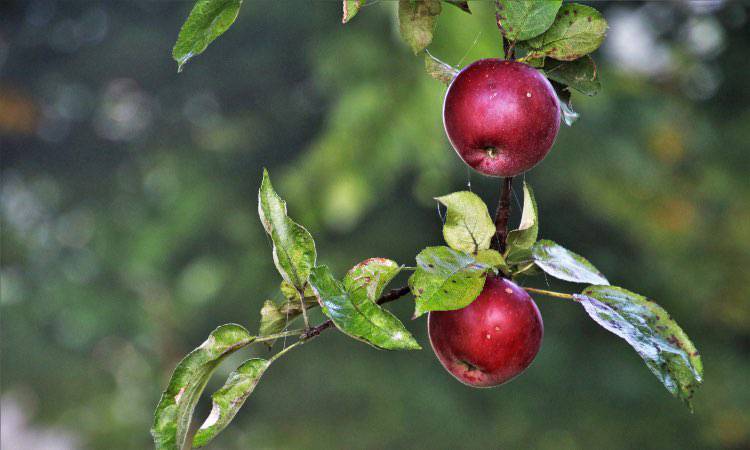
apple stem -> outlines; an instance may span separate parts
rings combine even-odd
[[[574,296],[570,294],[562,293],[534,288],[524,287],[524,291],[525,290],[530,293],[534,293],[551,297],[569,299],[574,299]]]
[[[506,249],[508,230],[508,226],[511,209],[511,203],[512,183],[513,177],[506,177],[502,180],[500,195],[494,221],[496,229],[496,238],[493,244],[493,249],[494,248],[502,253],[504,253]]]

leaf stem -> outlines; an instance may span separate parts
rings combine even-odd
[[[299,340],[284,348],[271,357],[268,361],[269,364],[273,363],[274,361],[292,349],[301,345],[306,341],[303,340]]]
[[[299,294],[300,300],[301,310],[302,312],[305,329],[309,329],[310,328],[309,323],[307,312],[305,304],[305,297],[304,292],[306,287],[306,283],[302,288],[303,289],[297,289]]]
[[[561,293],[552,291],[533,288],[526,287],[523,289],[530,293],[534,293],[551,297],[567,299],[574,299],[574,296],[571,294]]]
[[[501,253],[504,253],[506,249],[508,230],[508,226],[511,209],[511,204],[510,200],[512,191],[512,177],[505,177],[502,181],[499,199],[494,221],[496,229],[495,239],[493,243],[493,248],[497,250]]]
[[[296,330],[291,330],[283,332],[268,335],[256,338],[253,342],[259,342],[272,341],[281,338],[287,337],[298,336],[302,334],[306,329],[294,329]]]

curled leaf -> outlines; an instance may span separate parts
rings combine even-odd
[[[219,434],[233,419],[255,388],[261,377],[270,365],[269,361],[263,359],[255,358],[246,361],[230,374],[224,385],[212,395],[212,408],[208,416],[196,433],[193,439],[193,447],[199,447],[205,446]]]
[[[425,50],[425,71],[433,78],[444,83],[444,84],[449,85],[458,73],[458,69],[436,58]]]
[[[274,190],[269,177],[268,171],[264,169],[263,178],[259,192],[258,209],[264,228],[273,241],[273,256],[274,262],[283,279],[299,290],[304,290],[310,272],[316,261],[316,252],[314,240],[306,229],[288,217],[286,203]]]
[[[538,236],[538,215],[537,204],[533,192],[530,185],[524,181],[523,189],[524,193],[524,200],[521,220],[518,229],[511,231],[508,235],[507,242],[508,254],[518,253],[521,250],[525,250],[531,248],[536,241]]]
[[[151,431],[156,449],[180,449],[184,446],[195,406],[210,377],[218,365],[230,354],[254,341],[255,337],[249,334],[247,330],[239,325],[233,324],[227,324],[219,327],[210,334],[207,340],[185,357],[176,367],[155,411],[154,420]]]

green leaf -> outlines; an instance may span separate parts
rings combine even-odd
[[[364,261],[347,274],[344,283],[337,281],[326,266],[315,267],[311,274],[310,281],[325,315],[330,318],[338,329],[349,336],[382,349],[393,350],[410,350],[422,348],[399,320],[394,315],[378,306],[376,301],[389,281],[397,274],[400,268],[395,262],[382,259]]]
[[[443,235],[446,242],[451,248],[469,253],[473,253],[490,247],[491,240],[496,231],[495,226],[489,214],[487,206],[476,194],[466,191],[462,191],[435,198],[448,209],[445,223],[443,227]]]
[[[626,340],[638,353],[651,371],[671,393],[685,402],[692,411],[691,400],[696,389],[702,382],[703,370],[701,358],[695,347],[686,334],[662,307],[644,297],[621,288],[612,286],[588,286],[581,295],[574,295],[575,299],[581,303],[590,317],[607,330]]]
[[[580,115],[573,109],[570,89],[566,86],[554,80],[550,80],[553,87],[558,96],[560,104],[563,122],[570,127],[579,119]]]
[[[234,22],[238,15],[242,0],[197,0],[187,19],[180,30],[177,41],[172,52],[173,59],[178,63],[178,72],[180,72],[189,59],[203,52],[211,42],[226,31]]]
[[[358,12],[361,7],[365,4],[365,0],[343,0],[343,12],[342,23],[345,24],[351,20]]]
[[[280,305],[271,300],[266,300],[260,312],[261,318],[258,336],[263,337],[282,332],[302,314],[302,310],[299,293],[295,287],[285,281],[281,281],[281,292],[288,299]],[[308,309],[319,306],[312,288],[308,284],[305,289],[305,308]],[[263,341],[269,348],[274,345],[275,340]]]
[[[447,3],[453,5],[466,12],[467,13],[471,14],[470,6],[469,5],[467,0],[443,0]]]
[[[315,266],[316,252],[314,240],[306,229],[288,217],[286,204],[273,189],[267,170],[264,169],[263,178],[259,193],[259,201],[258,210],[263,226],[273,241],[273,257],[275,264],[283,279],[299,290],[303,290],[307,282],[311,269]]]
[[[375,303],[381,296],[385,288],[396,275],[401,271],[401,267],[395,262],[391,260],[383,258],[370,258],[354,266],[345,276],[343,282],[344,287],[349,294],[356,297],[363,297]]]
[[[284,280],[280,285],[280,291],[289,302],[294,302],[298,303],[300,300],[300,294],[296,287]],[[307,285],[304,290],[304,296],[309,301],[305,303],[317,304],[317,301],[315,299],[315,295],[311,287]]]
[[[562,6],[558,12],[554,22],[550,28],[541,35],[530,40],[522,42],[521,46],[529,51],[527,58],[549,57],[558,60],[567,61],[575,60],[596,50],[604,40],[608,24],[599,11],[591,7],[574,3],[570,3]]]
[[[155,412],[154,421],[151,431],[156,449],[182,449],[186,440],[194,408],[211,375],[215,369],[224,358],[235,351],[253,342],[256,338],[250,335],[246,329],[237,324],[227,324],[219,327],[212,332],[206,341],[186,356],[176,367],[171,377],[168,387],[163,393]]]
[[[508,268],[505,260],[501,254],[497,250],[491,249],[485,249],[477,252],[474,257],[479,263],[495,268],[506,269]]]
[[[246,400],[255,388],[261,377],[270,365],[270,361],[257,358],[246,361],[230,374],[223,387],[212,395],[212,408],[207,418],[195,434],[193,441],[193,447],[201,447],[206,445],[218,435],[233,419]]]
[[[433,78],[444,83],[448,86],[459,72],[456,68],[432,56],[429,52],[425,51],[425,71]]]
[[[527,264],[533,261],[531,249],[518,249],[508,253],[505,257],[506,262],[511,265]]]
[[[546,59],[543,71],[548,78],[562,84],[574,89],[588,96],[595,96],[601,89],[601,84],[597,76],[597,68],[592,58],[588,56],[571,61],[559,61],[552,59]]]
[[[504,36],[511,41],[530,39],[543,33],[552,25],[563,0],[500,0],[496,2],[496,10],[498,21]]]
[[[520,264],[516,266],[511,270],[512,280],[515,281],[522,279],[524,277],[528,277],[537,275],[543,272],[532,262],[524,264]]]
[[[258,335],[261,337],[272,335],[283,331],[289,321],[289,317],[281,312],[279,306],[271,300],[266,300],[260,312],[261,318]],[[265,342],[269,347],[273,346],[273,341]]]
[[[609,285],[608,280],[587,260],[581,256],[570,251],[550,240],[539,240],[532,248],[532,256],[536,265],[541,268],[544,272],[556,278],[567,281],[581,283],[587,283],[603,285]]]
[[[409,280],[409,286],[415,298],[415,308],[414,319],[429,311],[460,309],[467,306],[476,299],[483,289],[486,277],[486,273],[490,267],[479,262],[469,254],[443,246],[427,247],[416,256],[417,267]]]
[[[524,200],[521,220],[519,228],[510,232],[507,239],[508,255],[531,248],[538,238],[538,215],[537,204],[533,192],[530,185],[524,181]]]
[[[426,48],[431,42],[433,38],[433,33],[437,23],[437,19],[442,9],[441,0],[399,0],[399,6],[398,13],[400,33],[403,39],[410,47],[415,55]]]

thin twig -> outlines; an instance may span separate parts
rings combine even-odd
[[[304,342],[303,340],[299,340],[284,348],[271,357],[268,361],[269,364],[273,362],[284,354],[291,350],[292,349],[303,344]]]
[[[569,299],[574,299],[574,296],[570,294],[562,293],[551,291],[533,288],[525,287],[524,289],[528,292],[547,296],[551,297]]]
[[[273,341],[280,338],[290,337],[294,336],[298,336],[303,333],[306,329],[298,329],[294,330],[291,330],[273,334],[263,336],[256,338],[254,342],[260,342]]]
[[[512,177],[506,177],[502,180],[500,195],[494,221],[496,229],[495,239],[493,243],[493,248],[503,253],[506,249],[508,230],[508,225],[511,209],[511,204],[510,200],[512,191]]]

